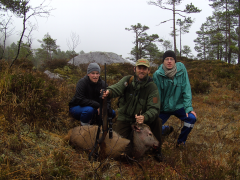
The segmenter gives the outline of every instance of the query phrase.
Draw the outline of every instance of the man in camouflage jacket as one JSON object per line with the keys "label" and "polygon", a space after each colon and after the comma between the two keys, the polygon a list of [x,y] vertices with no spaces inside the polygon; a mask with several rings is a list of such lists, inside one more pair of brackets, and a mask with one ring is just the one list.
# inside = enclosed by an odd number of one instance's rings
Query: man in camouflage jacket
{"label": "man in camouflage jacket", "polygon": [[[106,92],[103,93],[103,97],[107,97],[113,98],[120,97],[119,100],[118,118],[113,129],[123,137],[129,139],[132,130],[131,125],[136,122],[140,124],[143,123],[147,124],[151,129],[154,135],[161,144],[161,136],[162,124],[161,120],[158,116],[160,112],[160,100],[157,86],[155,84],[152,79],[149,75],[150,71],[149,67],[150,67],[149,61],[145,59],[139,59],[136,63],[136,67],[134,67],[135,76],[126,76],[122,78],[119,82],[113,85],[108,87]],[[157,160],[161,161],[161,145],[160,145],[155,157]]]}

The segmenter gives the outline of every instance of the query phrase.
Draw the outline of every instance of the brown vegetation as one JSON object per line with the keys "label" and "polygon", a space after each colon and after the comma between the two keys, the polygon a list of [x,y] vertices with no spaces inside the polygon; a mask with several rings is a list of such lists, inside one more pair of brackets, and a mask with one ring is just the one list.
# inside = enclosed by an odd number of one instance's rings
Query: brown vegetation
{"label": "brown vegetation", "polygon": [[[167,123],[173,126],[176,131],[164,140],[163,147],[164,162],[160,163],[156,162],[150,152],[138,161],[124,162],[107,159],[100,162],[88,162],[88,153],[77,151],[70,146],[65,144],[62,137],[73,127],[78,126],[78,122],[72,120],[68,113],[68,103],[74,93],[76,81],[86,74],[86,65],[78,68],[73,68],[67,65],[56,70],[67,80],[62,81],[52,80],[42,73],[24,69],[25,66],[13,67],[9,69],[5,62],[0,61],[0,145],[0,179],[239,179],[240,161],[240,149],[239,145],[240,139],[240,125],[239,121],[240,97],[239,89],[240,75],[240,67],[236,65],[230,65],[220,61],[195,61],[183,60],[188,70],[193,93],[193,106],[198,116],[197,121],[189,137],[185,148],[176,149],[175,144],[181,128],[182,123],[173,116]],[[130,64],[107,65],[109,71],[107,82],[110,85],[116,82],[123,76],[132,73],[133,68]],[[113,108],[116,109],[117,99],[113,99]],[[151,74],[157,69],[153,67]],[[105,74],[102,70],[101,75]]]}

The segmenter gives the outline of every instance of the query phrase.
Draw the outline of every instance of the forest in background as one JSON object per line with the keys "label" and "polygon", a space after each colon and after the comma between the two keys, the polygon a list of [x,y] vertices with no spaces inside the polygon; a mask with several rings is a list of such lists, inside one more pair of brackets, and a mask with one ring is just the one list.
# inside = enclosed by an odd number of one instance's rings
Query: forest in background
{"label": "forest in background", "polygon": [[[240,31],[239,32],[240,21],[239,0],[229,0],[225,1],[217,0],[209,0],[210,5],[213,9],[213,15],[206,18],[208,19],[202,24],[200,29],[196,32],[197,38],[192,40],[196,43],[194,49],[197,53],[196,57],[192,53],[192,49],[187,45],[182,45],[182,35],[188,34],[192,25],[196,20],[191,18],[191,13],[201,13],[201,9],[199,9],[191,3],[186,5],[185,9],[178,9],[178,5],[182,3],[182,0],[157,0],[153,1],[148,1],[145,6],[150,5],[158,7],[160,11],[167,10],[173,12],[173,17],[160,23],[163,24],[168,21],[173,21],[172,31],[168,34],[174,39],[173,43],[166,39],[161,38],[157,33],[153,34],[146,33],[150,28],[146,25],[137,22],[129,27],[125,27],[125,30],[132,32],[134,35],[133,44],[133,48],[129,49],[130,59],[134,61],[141,58],[145,58],[152,61],[161,57],[164,51],[171,49],[175,51],[177,55],[197,60],[220,60],[228,63],[235,64],[239,63]],[[43,62],[54,59],[65,59],[67,61],[85,51],[76,52],[76,48],[79,46],[80,42],[79,34],[76,32],[72,32],[67,40],[69,50],[63,51],[51,34],[47,32],[42,39],[37,41],[41,44],[41,48],[35,49],[32,48],[32,32],[36,30],[36,26],[31,23],[31,19],[48,18],[54,9],[46,4],[45,1],[37,6],[33,7],[29,5],[29,1],[20,1],[14,0],[8,1],[0,0],[0,17],[1,21],[0,26],[0,59],[4,59],[12,63],[17,59],[26,58],[33,62],[36,68],[40,68]],[[14,25],[11,16],[7,16],[10,12],[19,19],[17,20],[22,21],[22,30],[19,37],[19,41],[13,43],[9,46],[6,45],[6,41],[14,32]],[[176,41],[179,41],[180,46],[176,47]],[[159,46],[160,42],[161,48]]]}

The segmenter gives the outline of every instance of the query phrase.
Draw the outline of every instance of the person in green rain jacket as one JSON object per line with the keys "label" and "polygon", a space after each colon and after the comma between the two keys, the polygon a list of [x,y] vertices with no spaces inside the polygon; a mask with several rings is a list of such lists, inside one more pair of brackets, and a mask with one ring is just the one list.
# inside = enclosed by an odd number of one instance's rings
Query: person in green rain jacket
{"label": "person in green rain jacket", "polygon": [[[176,62],[176,56],[173,51],[169,50],[164,53],[163,58],[163,63],[159,67],[157,71],[153,75],[153,79],[158,88],[159,93],[161,101],[161,105],[159,117],[162,119],[162,122],[164,125],[171,115],[174,115],[183,121],[184,121],[184,125],[177,141],[177,147],[179,147],[182,143],[184,146],[188,135],[192,129],[194,124],[196,121],[196,114],[193,110],[192,103],[192,97],[191,88],[189,80],[187,71],[183,63],[179,62]],[[165,133],[165,131],[173,131],[173,128],[170,126],[162,126],[162,133]]]}
{"label": "person in green rain jacket", "polygon": [[[103,94],[103,98],[107,97],[114,98],[119,97],[119,102],[118,117],[113,129],[119,134],[123,137],[130,139],[130,135],[132,130],[131,125],[136,122],[140,124],[143,123],[147,124],[159,142],[161,144],[161,139],[162,121],[158,116],[160,112],[160,100],[157,86],[149,75],[150,71],[150,64],[148,60],[144,59],[139,59],[136,63],[136,67],[134,67],[135,76],[125,76],[117,83],[108,87],[106,91]],[[161,161],[161,145],[156,152],[155,158],[159,161]]]}

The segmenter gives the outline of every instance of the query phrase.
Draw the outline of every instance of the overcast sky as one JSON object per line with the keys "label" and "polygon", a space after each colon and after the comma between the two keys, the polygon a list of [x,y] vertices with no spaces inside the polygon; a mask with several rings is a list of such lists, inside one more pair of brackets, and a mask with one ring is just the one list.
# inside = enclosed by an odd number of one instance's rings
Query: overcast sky
{"label": "overcast sky", "polygon": [[[71,32],[74,32],[78,34],[80,38],[80,42],[75,51],[79,53],[82,49],[85,52],[96,51],[113,52],[124,57],[122,58],[130,57],[130,52],[134,45],[134,33],[130,31],[125,30],[126,27],[129,28],[133,25],[140,23],[149,27],[150,29],[146,31],[149,35],[154,34],[158,34],[161,39],[169,40],[173,43],[173,38],[169,34],[172,30],[172,21],[159,25],[157,25],[161,22],[172,18],[172,11],[165,10],[153,5],[148,5],[147,0],[67,0],[51,0],[44,3],[50,5],[48,6],[56,9],[51,12],[51,16],[47,19],[38,17],[37,21],[33,18],[29,19],[33,23],[37,23],[38,29],[32,32],[33,42],[33,48],[39,48],[40,44],[37,40],[42,40],[45,34],[49,33],[52,38],[56,40],[56,44],[60,46],[60,49],[65,51],[69,49],[67,45],[67,39],[70,39]],[[212,15],[212,9],[209,5],[209,0],[183,0],[183,2],[175,8],[184,10],[186,4],[192,3],[203,11],[202,12],[188,15],[195,19],[195,21],[191,28],[190,33],[182,35],[182,45],[189,45],[194,55],[197,56],[194,47],[195,45],[193,41],[197,36],[196,33],[200,28],[201,24],[205,22],[207,17]],[[16,42],[20,37],[16,35],[22,30],[22,19],[18,18],[14,18],[15,32],[14,36],[9,37],[9,40]],[[31,5],[34,7],[39,5],[43,1],[37,0],[31,0]],[[177,47],[179,50],[179,35],[177,38]],[[158,47],[161,51],[163,48],[159,42]],[[180,19],[180,16],[175,17]]]}

